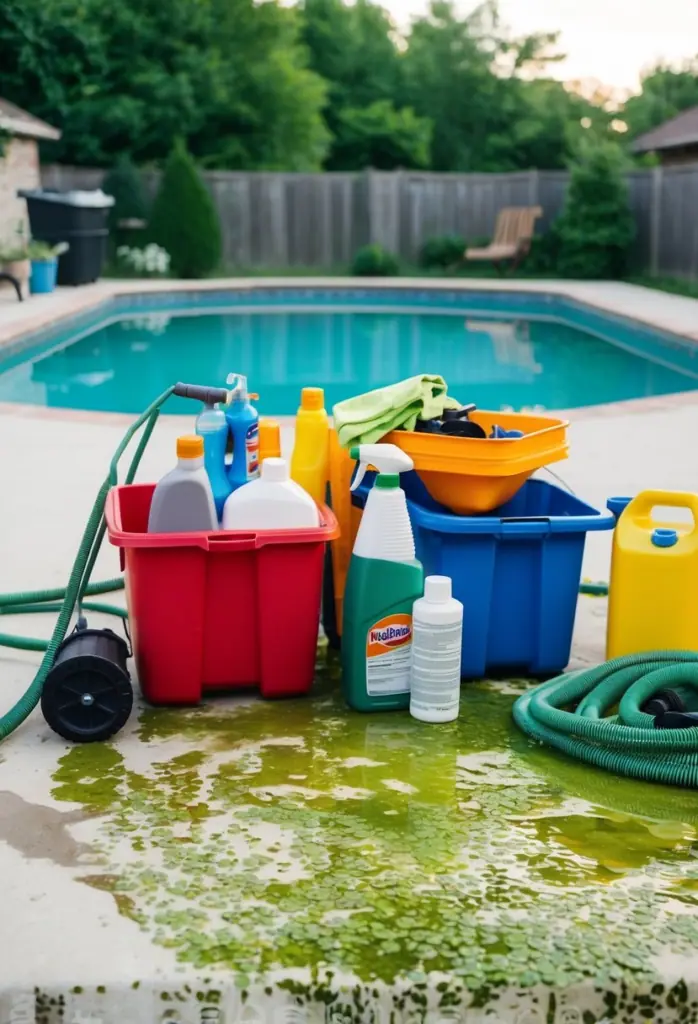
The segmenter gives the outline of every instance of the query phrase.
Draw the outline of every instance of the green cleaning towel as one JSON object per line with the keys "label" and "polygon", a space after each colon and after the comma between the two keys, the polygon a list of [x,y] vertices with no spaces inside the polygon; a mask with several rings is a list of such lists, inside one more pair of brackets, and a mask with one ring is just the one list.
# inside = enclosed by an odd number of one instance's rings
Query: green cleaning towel
{"label": "green cleaning towel", "polygon": [[379,442],[389,432],[398,428],[413,430],[418,419],[425,420],[440,417],[445,409],[460,407],[460,403],[447,396],[447,385],[442,376],[423,374],[337,403],[333,408],[334,424],[341,447],[348,449],[355,445]]}

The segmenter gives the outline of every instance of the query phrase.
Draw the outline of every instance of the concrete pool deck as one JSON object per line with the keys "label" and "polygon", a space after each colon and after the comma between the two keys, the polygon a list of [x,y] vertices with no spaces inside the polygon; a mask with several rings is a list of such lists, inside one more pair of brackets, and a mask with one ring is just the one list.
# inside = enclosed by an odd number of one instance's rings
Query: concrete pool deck
{"label": "concrete pool deck", "polygon": [[[347,716],[336,697],[337,665],[321,656],[317,697],[278,706],[233,699],[212,701],[205,710],[153,711],[140,706],[114,744],[71,748],[49,731],[38,711],[0,747],[0,868],[6,885],[0,925],[0,1022],[123,1024],[231,1022],[382,1022],[496,1021],[502,1024],[588,1024],[599,1019],[693,1021],[698,1017],[698,873],[695,795],[624,782],[529,749],[508,725],[510,703],[521,684],[476,687],[463,693],[461,720],[451,731],[417,726],[406,716]],[[0,420],[4,475],[0,511],[0,560],[3,592],[64,585],[90,508],[128,417],[4,406]],[[554,468],[576,493],[599,509],[609,496],[648,488],[696,491],[698,478],[698,392],[571,412],[570,459]],[[572,664],[603,660],[605,600],[582,598],[578,610]],[[3,711],[27,688],[39,656],[0,648]],[[162,417],[142,464],[139,479],[155,479],[170,462],[174,439],[188,419]],[[56,302],[20,317],[0,300],[0,339],[66,314],[77,293],[57,293]],[[698,301],[681,300],[658,326],[698,339]],[[583,573],[592,579],[608,579],[609,534],[590,534]],[[30,616],[7,623],[8,631],[48,636],[51,617]],[[676,298],[633,288],[623,301],[649,317],[652,300]],[[118,575],[117,553],[105,544],[93,578]],[[487,281],[482,286],[535,284]],[[287,425],[282,445],[293,442]]]}

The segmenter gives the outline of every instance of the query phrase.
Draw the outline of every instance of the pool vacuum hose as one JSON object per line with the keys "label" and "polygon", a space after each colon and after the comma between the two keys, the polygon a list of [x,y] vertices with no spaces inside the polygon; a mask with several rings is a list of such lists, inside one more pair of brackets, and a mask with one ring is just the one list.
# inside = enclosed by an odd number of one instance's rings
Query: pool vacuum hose
{"label": "pool vacuum hose", "polygon": [[[586,763],[638,779],[698,788],[698,715],[684,709],[698,706],[698,654],[682,651],[664,651],[618,658],[601,666],[561,675],[519,697],[513,711],[515,722],[530,737]],[[38,671],[25,693],[6,714],[0,717],[0,741],[15,731],[36,707],[74,613],[81,619],[83,611],[94,611],[127,618],[125,608],[84,599],[124,588],[123,577],[92,584],[89,580],[106,531],[104,509],[107,493],[118,481],[118,463],[139,429],[144,428],[124,481],[132,483],[164,403],[174,392],[187,397],[186,385],[174,385],[162,393],[128,429],[115,452],[88,519],[66,588],[0,595],[0,615],[59,612],[50,641],[0,633],[0,646],[44,652]],[[655,716],[642,709],[654,694],[672,689],[689,697],[680,710],[670,709]],[[607,584],[582,583],[580,593],[599,595],[607,593]],[[618,714],[602,717],[618,704]]]}

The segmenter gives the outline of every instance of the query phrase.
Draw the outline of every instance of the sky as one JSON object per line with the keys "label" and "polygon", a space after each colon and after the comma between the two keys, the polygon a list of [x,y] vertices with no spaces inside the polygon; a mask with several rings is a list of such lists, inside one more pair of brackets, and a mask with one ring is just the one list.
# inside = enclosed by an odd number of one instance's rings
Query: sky
{"label": "sky", "polygon": [[[662,59],[672,62],[698,55],[698,0],[499,0],[502,18],[516,35],[539,31],[560,30],[560,50],[567,54],[567,60],[553,68],[554,76],[567,80],[595,78],[617,89],[637,89],[642,68]],[[411,15],[422,13],[427,8],[427,0],[381,0],[401,25],[407,24]],[[465,14],[476,5],[474,0],[460,0],[459,6]]]}

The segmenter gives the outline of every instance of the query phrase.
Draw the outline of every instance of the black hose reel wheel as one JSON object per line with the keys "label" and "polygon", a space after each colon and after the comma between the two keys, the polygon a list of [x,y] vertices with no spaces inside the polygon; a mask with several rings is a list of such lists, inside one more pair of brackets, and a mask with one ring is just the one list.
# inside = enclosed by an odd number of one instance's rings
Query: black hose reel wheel
{"label": "black hose reel wheel", "polygon": [[83,628],[71,633],[59,647],[53,666],[44,683],[41,700],[41,707],[45,720],[52,730],[71,742],[92,742],[105,740],[116,734],[125,724],[131,712],[133,703],[133,690],[127,667],[129,649],[125,640],[108,629],[95,629]]}

